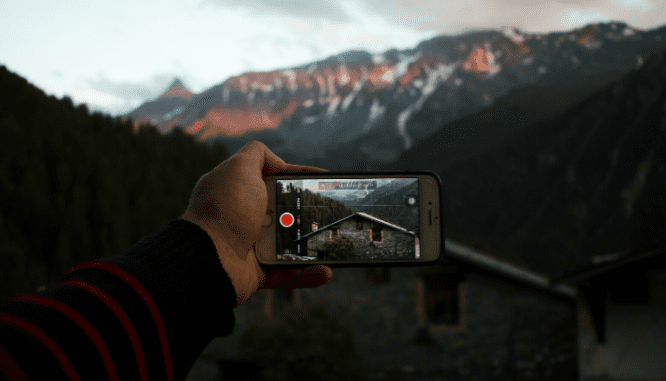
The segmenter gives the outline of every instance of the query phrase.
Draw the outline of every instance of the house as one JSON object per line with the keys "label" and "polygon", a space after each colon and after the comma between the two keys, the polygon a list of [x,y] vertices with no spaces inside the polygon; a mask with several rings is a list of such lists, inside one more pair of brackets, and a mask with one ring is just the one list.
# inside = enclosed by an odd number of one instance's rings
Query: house
{"label": "house", "polygon": [[309,257],[315,257],[322,261],[327,259],[326,245],[337,237],[346,237],[351,241],[356,252],[361,258],[374,259],[410,259],[419,258],[419,252],[418,235],[414,232],[390,223],[371,215],[362,212],[358,212],[318,229],[316,221],[313,225],[313,231],[304,235],[294,243],[301,245],[301,255]]}
{"label": "house", "polygon": [[446,254],[436,265],[425,267],[363,268],[335,268],[333,278],[327,285],[312,289],[276,290],[261,290],[241,308],[235,310],[236,326],[231,335],[213,340],[202,353],[188,375],[192,379],[205,379],[207,373],[212,379],[220,374],[226,379],[229,368],[233,370],[240,353],[240,335],[254,322],[264,318],[273,319],[287,307],[304,308],[310,305],[323,304],[338,321],[353,333],[354,349],[358,364],[378,374],[396,368],[405,373],[421,373],[427,380],[435,374],[458,374],[464,377],[474,375],[486,380],[503,379],[508,373],[520,380],[569,380],[578,378],[577,368],[575,311],[577,296],[576,288],[565,284],[553,285],[544,277],[447,239],[445,243]]}
{"label": "house", "polygon": [[552,281],[553,285],[574,285],[579,290],[577,299],[578,361],[581,380],[599,377],[609,377],[616,380],[666,380],[666,246],[637,253],[620,253],[595,257],[592,264],[574,273],[570,273]]}

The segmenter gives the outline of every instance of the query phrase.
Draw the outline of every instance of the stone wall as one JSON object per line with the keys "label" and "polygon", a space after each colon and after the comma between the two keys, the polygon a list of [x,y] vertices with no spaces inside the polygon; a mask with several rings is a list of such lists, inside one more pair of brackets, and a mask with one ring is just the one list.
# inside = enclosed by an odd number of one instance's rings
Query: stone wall
{"label": "stone wall", "polygon": [[[355,250],[363,254],[363,258],[376,259],[403,259],[414,258],[415,254],[415,236],[396,230],[387,227],[362,217],[357,217],[346,220],[308,238],[306,246],[306,256],[317,257],[319,251],[325,251],[324,246],[327,240],[330,240],[331,235],[330,228],[339,228],[338,234],[350,239],[354,246]],[[380,241],[372,241],[372,228],[380,228],[381,232]],[[359,222],[363,226],[359,229]]]}

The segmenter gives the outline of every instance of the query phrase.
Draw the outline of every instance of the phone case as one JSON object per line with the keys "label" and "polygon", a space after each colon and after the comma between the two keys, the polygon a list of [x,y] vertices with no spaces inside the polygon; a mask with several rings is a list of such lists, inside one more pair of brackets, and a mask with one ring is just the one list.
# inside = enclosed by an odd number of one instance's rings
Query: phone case
{"label": "phone case", "polygon": [[[383,262],[353,263],[345,263],[335,264],[337,263],[321,264],[332,268],[336,267],[343,268],[372,267],[424,267],[436,265],[445,258],[445,242],[444,229],[445,223],[442,211],[443,197],[441,190],[442,186],[442,181],[438,174],[428,170],[416,171],[386,171],[360,172],[315,172],[311,171],[305,172],[282,172],[266,178],[267,179],[272,177],[298,174],[299,176],[316,175],[335,176],[344,177],[349,175],[364,176],[375,176],[379,174],[384,178],[393,174],[398,175],[431,175],[437,180],[440,196],[439,205],[440,227],[440,251],[437,259],[429,261],[401,263]],[[319,264],[306,264],[302,262],[295,263],[274,265],[270,264],[264,264],[260,262],[260,265],[267,268],[274,268],[295,269],[311,267]]]}

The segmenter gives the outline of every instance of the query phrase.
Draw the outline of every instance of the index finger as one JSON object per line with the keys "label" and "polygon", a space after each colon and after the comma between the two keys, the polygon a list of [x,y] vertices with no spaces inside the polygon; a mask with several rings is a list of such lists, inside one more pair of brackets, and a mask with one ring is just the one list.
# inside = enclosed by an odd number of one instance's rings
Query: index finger
{"label": "index finger", "polygon": [[328,170],[316,167],[296,165],[286,163],[274,153],[264,144],[258,141],[251,141],[244,146],[238,154],[247,155],[246,159],[248,160],[250,169],[253,174],[257,175],[261,174],[264,178],[278,173],[287,172],[314,171],[328,171]]}

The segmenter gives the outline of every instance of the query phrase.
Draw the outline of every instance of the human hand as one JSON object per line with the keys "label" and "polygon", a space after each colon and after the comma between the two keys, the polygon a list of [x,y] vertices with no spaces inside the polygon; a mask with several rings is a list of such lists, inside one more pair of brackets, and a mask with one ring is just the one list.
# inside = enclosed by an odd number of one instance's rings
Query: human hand
{"label": "human hand", "polygon": [[282,172],[321,171],[327,170],[314,167],[287,164],[272,152],[261,142],[253,141],[200,178],[193,191],[186,212],[180,217],[200,226],[211,237],[217,249],[218,256],[234,287],[237,297],[236,307],[240,306],[260,289],[281,288],[311,288],[326,284],[332,277],[332,269],[327,266],[312,266],[302,269],[263,269],[256,258],[255,245],[260,236],[261,227],[266,215],[268,200],[267,189],[263,178]]}

